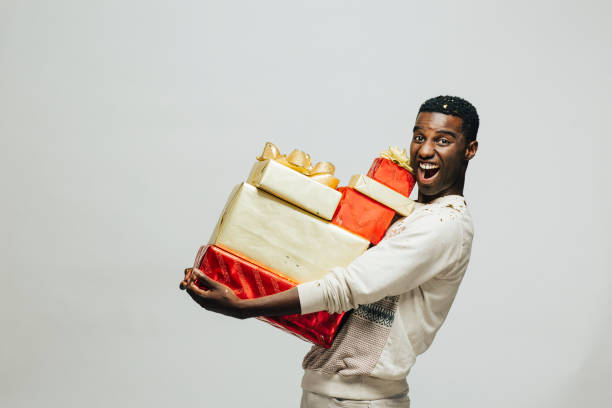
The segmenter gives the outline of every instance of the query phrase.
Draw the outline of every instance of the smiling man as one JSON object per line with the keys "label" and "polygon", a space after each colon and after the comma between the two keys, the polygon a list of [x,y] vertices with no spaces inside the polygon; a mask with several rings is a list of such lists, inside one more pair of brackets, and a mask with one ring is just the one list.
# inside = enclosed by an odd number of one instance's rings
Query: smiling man
{"label": "smiling man", "polygon": [[[418,201],[412,214],[395,222],[387,232],[384,239],[346,267],[334,268],[320,280],[303,284],[282,293],[257,299],[239,300],[229,288],[213,281],[197,270],[187,269],[181,285],[198,304],[206,309],[238,318],[306,313],[324,310],[331,312],[354,310],[349,316],[329,350],[315,345],[303,360],[302,407],[352,406],[409,407],[408,388],[406,377],[417,356],[427,349],[447,316],[469,262],[473,233],[472,220],[462,193],[468,162],[476,155],[479,120],[475,107],[459,97],[439,96],[423,103],[416,118],[410,149],[411,163],[416,170]],[[199,289],[194,283],[196,276],[209,290]],[[358,400],[360,405],[349,405]]]}

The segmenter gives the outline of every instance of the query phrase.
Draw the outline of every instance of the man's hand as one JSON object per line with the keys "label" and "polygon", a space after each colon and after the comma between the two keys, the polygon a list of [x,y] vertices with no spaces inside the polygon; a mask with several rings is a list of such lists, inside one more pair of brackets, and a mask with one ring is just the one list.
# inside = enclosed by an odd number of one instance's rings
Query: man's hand
{"label": "man's hand", "polygon": [[[300,314],[300,302],[297,287],[272,295],[251,299],[239,299],[230,288],[209,278],[200,269],[188,268],[184,270],[185,276],[180,285],[180,290],[186,290],[193,300],[205,309],[240,319],[259,316],[276,316]],[[199,284],[207,289],[202,289],[196,285],[196,279]]]}
{"label": "man's hand", "polygon": [[[186,291],[194,301],[207,310],[233,317],[243,319],[248,317],[242,313],[241,306],[242,300],[236,296],[232,290],[228,287],[211,279],[198,269],[193,268],[185,269],[185,276],[183,280],[180,284],[180,288]],[[201,285],[207,289],[202,289],[196,284],[196,280]]]}

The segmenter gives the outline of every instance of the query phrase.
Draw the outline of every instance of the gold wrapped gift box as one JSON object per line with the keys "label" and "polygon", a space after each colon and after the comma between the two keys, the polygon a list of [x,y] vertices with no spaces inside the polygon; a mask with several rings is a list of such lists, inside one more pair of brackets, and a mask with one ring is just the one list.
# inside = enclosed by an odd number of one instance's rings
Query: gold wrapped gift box
{"label": "gold wrapped gift box", "polygon": [[231,252],[268,268],[299,283],[320,279],[334,267],[346,266],[368,248],[369,242],[365,239],[288,203],[247,183],[242,183],[233,190],[209,243],[219,246]]}
{"label": "gold wrapped gift box", "polygon": [[257,161],[253,167],[249,176],[247,182],[255,186],[289,202],[309,212],[327,220],[331,220],[342,195],[341,193],[278,162],[274,160]]}
{"label": "gold wrapped gift box", "polygon": [[414,201],[399,193],[379,182],[365,175],[355,175],[350,178],[349,186],[361,193],[377,201],[394,210],[402,216],[406,216],[410,214],[414,208]]}

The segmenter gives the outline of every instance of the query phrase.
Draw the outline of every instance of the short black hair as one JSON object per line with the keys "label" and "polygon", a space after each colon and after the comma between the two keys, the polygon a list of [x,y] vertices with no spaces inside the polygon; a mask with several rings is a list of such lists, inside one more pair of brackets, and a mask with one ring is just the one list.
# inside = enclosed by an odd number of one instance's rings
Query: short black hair
{"label": "short black hair", "polygon": [[475,140],[479,125],[479,117],[475,107],[468,101],[456,96],[439,96],[426,100],[420,107],[419,112],[435,112],[460,117],[462,120],[462,131],[468,143]]}

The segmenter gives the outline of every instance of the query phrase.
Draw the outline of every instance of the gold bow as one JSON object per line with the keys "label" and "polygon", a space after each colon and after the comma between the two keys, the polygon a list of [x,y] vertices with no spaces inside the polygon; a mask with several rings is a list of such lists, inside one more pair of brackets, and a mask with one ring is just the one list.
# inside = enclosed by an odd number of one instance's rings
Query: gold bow
{"label": "gold bow", "polygon": [[401,167],[404,168],[412,173],[415,173],[410,165],[410,160],[407,154],[406,149],[400,149],[399,147],[391,146],[380,154],[381,157],[386,158],[392,161]]}
{"label": "gold bow", "polygon": [[330,162],[319,162],[313,167],[311,163],[310,155],[302,151],[295,149],[287,156],[281,154],[277,146],[270,142],[266,142],[264,149],[261,155],[256,158],[260,161],[269,160],[274,160],[314,180],[331,188],[335,189],[340,180],[333,176],[336,167]]}

